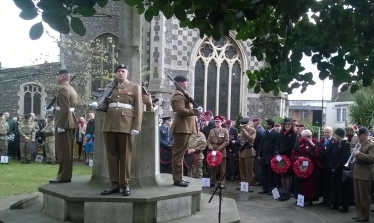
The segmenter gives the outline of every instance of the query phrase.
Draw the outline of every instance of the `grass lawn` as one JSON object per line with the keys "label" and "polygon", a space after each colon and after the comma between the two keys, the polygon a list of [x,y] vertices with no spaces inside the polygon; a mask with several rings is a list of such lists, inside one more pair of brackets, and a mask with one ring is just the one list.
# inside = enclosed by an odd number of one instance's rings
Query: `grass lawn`
{"label": "grass lawn", "polygon": [[[0,196],[6,196],[10,195],[30,193],[38,191],[38,187],[48,183],[50,179],[56,178],[59,166],[58,164],[54,165],[48,165],[37,162],[33,162],[30,164],[23,164],[19,161],[11,160],[9,164],[0,164]],[[92,172],[92,168],[84,165],[80,165],[83,163],[79,163],[73,167],[73,176],[90,175]]]}

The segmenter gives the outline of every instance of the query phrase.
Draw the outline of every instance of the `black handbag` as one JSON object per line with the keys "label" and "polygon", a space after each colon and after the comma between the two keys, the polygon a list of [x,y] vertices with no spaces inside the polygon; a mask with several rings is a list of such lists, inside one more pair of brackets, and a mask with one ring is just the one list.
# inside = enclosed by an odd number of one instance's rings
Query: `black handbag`
{"label": "black handbag", "polygon": [[345,182],[351,180],[353,177],[353,171],[351,170],[344,170],[343,168],[342,173],[342,181]]}

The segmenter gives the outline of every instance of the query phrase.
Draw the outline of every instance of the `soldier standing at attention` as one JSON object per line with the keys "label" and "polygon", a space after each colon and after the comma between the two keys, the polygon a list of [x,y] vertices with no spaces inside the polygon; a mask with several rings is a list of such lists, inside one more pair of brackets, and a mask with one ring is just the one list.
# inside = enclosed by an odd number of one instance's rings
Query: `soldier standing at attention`
{"label": "soldier standing at attention", "polygon": [[28,141],[35,142],[35,130],[33,122],[31,122],[30,118],[30,114],[25,114],[23,120],[19,125],[20,143],[21,160],[21,164],[30,164],[31,158],[31,153],[27,146]]}
{"label": "soldier standing at attention", "polygon": [[51,183],[66,183],[71,182],[72,175],[73,169],[73,148],[75,136],[75,131],[78,126],[76,118],[74,112],[74,108],[77,102],[77,94],[73,87],[69,83],[70,78],[70,74],[68,70],[60,70],[57,75],[57,82],[61,86],[57,93],[57,97],[55,110],[55,125],[54,125],[57,130],[55,137],[55,148],[58,155],[59,164],[59,168],[57,178],[49,181]]}
{"label": "soldier standing at attention", "polygon": [[53,116],[49,115],[47,118],[47,122],[45,127],[40,131],[45,134],[45,141],[44,141],[46,156],[47,156],[46,160],[46,164],[50,164],[55,165],[56,160],[55,155],[55,131],[54,127]]}
{"label": "soldier standing at attention", "polygon": [[[183,163],[184,155],[186,151],[188,143],[189,138],[191,134],[197,134],[196,118],[202,111],[202,107],[195,108],[194,109],[192,105],[182,92],[176,89],[170,98],[172,109],[175,115],[175,118],[172,124],[171,128],[171,132],[173,135],[174,145],[172,151],[172,169],[174,185],[181,187],[187,187],[189,182],[183,181]],[[182,75],[177,75],[174,79],[184,90],[188,90],[188,82],[186,77]]]}
{"label": "soldier standing at attention", "polygon": [[229,138],[227,129],[221,127],[223,120],[224,119],[220,116],[216,116],[214,119],[215,123],[215,128],[211,130],[207,139],[207,145],[210,151],[211,150],[216,151],[220,151],[222,154],[222,160],[221,164],[217,167],[212,167],[211,170],[210,182],[211,184],[210,186],[214,188],[215,184],[217,172],[217,168],[220,174],[220,180],[222,179],[222,180],[221,185],[225,185],[225,179],[223,179],[222,178],[225,173],[226,171],[226,159],[227,155],[226,152],[226,148],[229,144]]}
{"label": "soldier standing at attention", "polygon": [[9,125],[5,119],[3,113],[0,113],[0,156],[8,156],[8,139],[7,135],[9,130]]}
{"label": "soldier standing at attention", "polygon": [[[146,107],[145,111],[154,111],[153,102],[152,104],[152,99],[151,95],[147,95],[146,93],[142,91],[142,101],[143,103]],[[142,82],[142,87],[146,88],[145,87],[145,85],[143,81]]]}
{"label": "soldier standing at attention", "polygon": [[[127,66],[122,64],[116,67],[115,72],[118,84],[112,89],[112,96],[101,105],[99,110],[106,112],[104,122],[102,128],[106,148],[107,156],[108,169],[111,187],[101,192],[101,195],[108,195],[119,192],[121,187],[123,196],[130,196],[130,182],[131,178],[130,171],[133,145],[135,135],[139,134],[141,127],[143,110],[142,93],[140,85],[136,83],[132,82],[127,79],[129,72]],[[97,108],[97,103],[93,102],[90,107]]]}

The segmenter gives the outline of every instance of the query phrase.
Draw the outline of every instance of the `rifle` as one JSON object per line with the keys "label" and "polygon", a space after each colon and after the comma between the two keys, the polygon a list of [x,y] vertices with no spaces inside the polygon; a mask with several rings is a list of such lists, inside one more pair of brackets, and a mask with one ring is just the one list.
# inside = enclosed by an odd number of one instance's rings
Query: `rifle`
{"label": "rifle", "polygon": [[192,103],[195,108],[198,108],[199,106],[185,91],[177,82],[168,75],[167,76],[174,84],[177,90],[178,90],[183,93],[184,96],[188,99],[190,103]]}
{"label": "rifle", "polygon": [[252,144],[248,141],[245,142],[245,143],[238,148],[238,153],[240,153],[249,146]]}
{"label": "rifle", "polygon": [[94,92],[90,94],[97,98],[95,100],[98,104],[98,108],[99,110],[105,100],[106,99],[111,98],[113,88],[117,85],[118,82],[116,76],[112,81],[111,83],[106,86],[105,87],[103,93],[98,93]]}
{"label": "rifle", "polygon": [[[142,93],[148,96],[150,96],[149,92],[147,90],[143,84],[142,87]],[[156,106],[155,103],[159,101],[159,100],[160,99],[156,98],[152,100],[152,106],[155,107]]]}
{"label": "rifle", "polygon": [[[48,110],[52,108],[55,103],[57,99],[57,98],[56,94],[52,99],[50,103],[49,103],[47,107],[46,105],[46,110]],[[70,85],[71,83],[75,78],[77,76],[73,76],[69,82]]]}

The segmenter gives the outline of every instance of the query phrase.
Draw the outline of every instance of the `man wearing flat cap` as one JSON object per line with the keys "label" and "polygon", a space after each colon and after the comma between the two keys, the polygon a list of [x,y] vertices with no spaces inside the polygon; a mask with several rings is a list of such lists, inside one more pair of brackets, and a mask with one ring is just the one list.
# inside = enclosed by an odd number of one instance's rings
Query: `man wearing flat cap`
{"label": "man wearing flat cap", "polygon": [[56,76],[58,84],[61,86],[57,93],[56,99],[55,116],[55,124],[54,126],[56,130],[55,139],[55,147],[59,162],[59,168],[57,178],[49,181],[51,183],[66,183],[71,182],[72,175],[73,169],[73,148],[75,136],[75,131],[78,126],[74,111],[77,101],[77,94],[75,90],[69,83],[70,78],[70,74],[68,70],[60,70]]}
{"label": "man wearing flat cap", "polygon": [[215,128],[211,130],[207,139],[207,146],[210,151],[220,151],[222,155],[222,160],[221,164],[217,167],[211,167],[211,174],[210,179],[211,187],[215,186],[217,171],[219,171],[220,176],[219,180],[221,180],[222,179],[221,185],[225,185],[225,179],[223,179],[222,178],[226,171],[226,159],[227,155],[226,152],[226,148],[229,144],[229,137],[227,129],[221,127],[222,123],[224,120],[221,116],[217,116],[215,117],[214,118],[215,124]]}
{"label": "man wearing flat cap", "polygon": [[[265,130],[261,124],[261,119],[259,118],[255,118],[253,119],[252,120],[253,124],[253,128],[257,129],[256,130],[256,136],[254,142],[254,147],[256,154],[258,154],[262,138],[265,131]],[[261,164],[259,159],[254,159],[254,165],[255,179],[256,181],[255,186],[261,186],[261,175],[262,177],[261,168]]]}
{"label": "man wearing flat cap", "polygon": [[[123,64],[119,64],[115,70],[117,84],[112,89],[112,96],[101,105],[99,110],[105,112],[104,123],[103,121],[102,132],[103,132],[107,155],[107,161],[109,177],[111,184],[109,188],[101,192],[101,195],[109,195],[115,193],[119,193],[121,187],[123,196],[130,196],[131,165],[132,151],[134,139],[134,136],[139,134],[141,129],[142,117],[143,112],[142,93],[141,87],[139,84],[129,81],[127,78],[129,74],[128,68]],[[97,108],[97,103],[92,103],[91,108]]]}
{"label": "man wearing flat cap", "polygon": [[[159,133],[160,149],[170,150],[171,153],[172,145],[172,136],[170,132],[171,121],[171,117],[169,116],[167,117],[162,117],[163,123],[159,128]],[[171,174],[172,173],[172,169],[171,162],[169,163],[164,163],[160,162],[160,173],[167,173]]]}
{"label": "man wearing flat cap", "polygon": [[353,150],[353,154],[356,159],[353,174],[354,190],[356,209],[356,215],[352,218],[359,222],[368,222],[369,220],[370,205],[371,199],[371,187],[372,173],[374,161],[374,142],[370,139],[369,135],[369,131],[364,127],[359,129],[358,134],[359,139],[362,147],[358,150]]}
{"label": "man wearing flat cap", "polygon": [[[188,182],[183,180],[183,163],[184,155],[186,151],[188,145],[188,141],[191,134],[197,134],[196,120],[196,116],[199,116],[202,111],[201,107],[197,108],[193,108],[193,106],[182,92],[176,89],[172,95],[170,100],[171,102],[171,106],[175,116],[175,118],[171,126],[171,132],[173,135],[174,145],[172,151],[172,169],[174,185],[181,187],[188,187]],[[177,75],[174,79],[184,90],[188,90],[188,82],[186,77],[182,75]]]}

